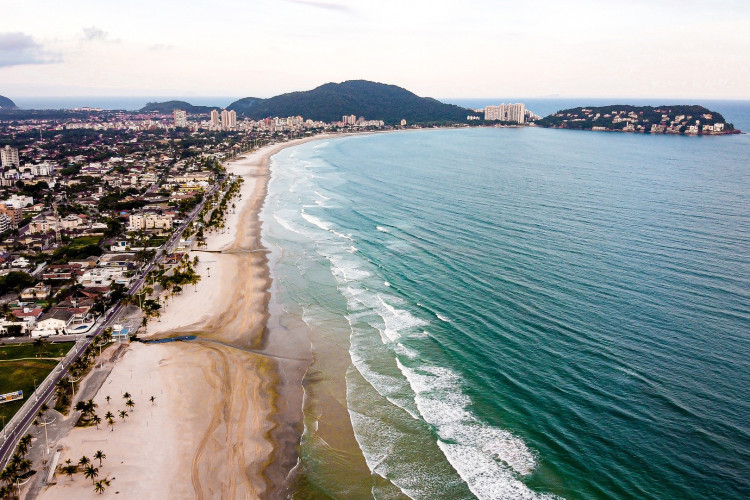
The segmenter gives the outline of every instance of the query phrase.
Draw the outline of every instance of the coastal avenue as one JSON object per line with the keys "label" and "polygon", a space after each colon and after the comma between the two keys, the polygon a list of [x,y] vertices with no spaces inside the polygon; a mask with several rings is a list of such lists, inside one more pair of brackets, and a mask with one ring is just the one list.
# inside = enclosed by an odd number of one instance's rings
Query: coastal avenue
{"label": "coastal avenue", "polygon": [[[17,441],[22,437],[34,420],[42,405],[50,399],[56,386],[68,373],[69,368],[97,338],[119,313],[123,308],[122,303],[118,303],[114,308],[110,309],[104,320],[91,336],[76,345],[61,363],[53,371],[43,384],[34,394],[36,401],[26,409],[21,408],[22,414],[16,414],[9,424],[16,422],[0,447],[0,468],[4,468],[15,449]],[[143,284],[149,272],[155,268],[175,244],[188,226],[200,213],[204,205],[217,189],[215,184],[190,215],[157,253],[151,263],[145,268],[140,276],[127,292],[127,296],[132,296]]]}

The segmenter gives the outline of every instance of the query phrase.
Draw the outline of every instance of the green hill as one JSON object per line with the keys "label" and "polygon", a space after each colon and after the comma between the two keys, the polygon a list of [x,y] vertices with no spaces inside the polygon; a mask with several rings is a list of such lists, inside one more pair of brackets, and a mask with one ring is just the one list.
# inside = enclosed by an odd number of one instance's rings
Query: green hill
{"label": "green hill", "polygon": [[564,128],[582,130],[627,130],[630,125],[630,130],[657,133],[686,133],[691,125],[700,126],[699,133],[703,133],[703,126],[723,125],[722,131],[718,132],[709,131],[704,133],[718,133],[724,134],[737,132],[731,123],[727,123],[724,117],[719,113],[698,105],[684,105],[638,106],[620,104],[607,106],[589,107],[579,107],[557,111],[536,122],[538,126],[554,128]]}
{"label": "green hill", "polygon": [[185,101],[171,100],[172,101],[160,102],[152,102],[148,103],[138,111],[145,113],[150,112],[170,113],[176,109],[180,109],[192,114],[207,114],[214,109],[222,109],[218,107],[202,106],[195,106]]}
{"label": "green hill", "polygon": [[13,109],[17,108],[16,104],[10,99],[6,97],[2,96],[0,96],[0,109]]}
{"label": "green hill", "polygon": [[282,117],[299,115],[306,119],[328,122],[339,121],[345,115],[362,116],[369,120],[382,120],[388,124],[397,124],[404,118],[409,123],[465,122],[467,115],[473,113],[469,110],[455,105],[445,104],[431,98],[420,97],[400,87],[361,80],[354,80],[341,83],[327,83],[309,91],[293,92],[266,99],[248,97],[234,102],[227,108],[235,111],[239,114],[255,120],[276,116]]}

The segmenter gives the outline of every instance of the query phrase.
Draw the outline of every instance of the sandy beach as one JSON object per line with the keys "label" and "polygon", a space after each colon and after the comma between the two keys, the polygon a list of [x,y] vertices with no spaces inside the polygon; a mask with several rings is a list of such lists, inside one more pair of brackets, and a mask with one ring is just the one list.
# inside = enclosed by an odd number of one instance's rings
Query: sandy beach
{"label": "sandy beach", "polygon": [[[266,147],[226,165],[229,172],[245,178],[236,212],[228,214],[225,234],[209,234],[207,246],[189,254],[199,258],[198,272],[202,277],[199,284],[170,299],[159,321],[150,322],[147,332],[152,339],[188,333],[197,337],[195,341],[158,344],[133,343],[119,359],[94,399],[100,416],[109,411],[116,415],[127,409],[122,394],[129,391],[136,406],[124,420],[118,417],[112,430],[104,422],[99,428],[75,428],[56,445],[61,449],[60,464],[102,450],[107,456],[99,470],[99,479],[107,477],[112,483],[105,496],[117,492],[125,498],[275,498],[283,495],[286,477],[297,461],[297,446],[302,428],[302,378],[310,363],[310,342],[301,332],[267,327],[270,281],[266,251],[262,246],[259,216],[267,190],[270,157],[283,148],[324,137],[320,136]],[[43,499],[98,498],[91,481],[78,473],[71,479],[59,473],[54,484],[40,494]]]}

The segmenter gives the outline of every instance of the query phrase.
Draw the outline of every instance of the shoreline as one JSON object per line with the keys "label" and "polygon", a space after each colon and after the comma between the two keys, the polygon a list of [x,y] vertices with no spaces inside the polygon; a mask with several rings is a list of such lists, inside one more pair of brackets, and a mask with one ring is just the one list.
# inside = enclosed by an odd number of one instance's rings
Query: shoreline
{"label": "shoreline", "polygon": [[[100,477],[117,478],[111,485],[116,491],[145,498],[278,497],[287,489],[287,476],[298,462],[298,446],[303,427],[303,378],[312,360],[310,344],[303,332],[268,327],[271,280],[267,251],[262,244],[260,215],[269,184],[271,156],[284,149],[311,141],[332,138],[328,133],[268,146],[228,163],[227,170],[245,178],[236,212],[227,216],[227,233],[209,235],[207,248],[190,252],[190,257],[198,256],[201,282],[170,299],[160,320],[149,324],[147,338],[159,338],[188,333],[198,336],[195,341],[130,346],[115,366],[94,398],[102,414],[108,410],[107,393],[118,388],[133,393],[136,406],[131,418],[117,419],[113,429],[75,428],[59,441],[61,463],[88,453],[87,443],[97,442],[110,457],[103,465]],[[38,496],[46,499],[98,497],[79,473],[69,480],[58,472],[57,481]],[[146,392],[158,398],[144,423],[138,409],[149,408]]]}

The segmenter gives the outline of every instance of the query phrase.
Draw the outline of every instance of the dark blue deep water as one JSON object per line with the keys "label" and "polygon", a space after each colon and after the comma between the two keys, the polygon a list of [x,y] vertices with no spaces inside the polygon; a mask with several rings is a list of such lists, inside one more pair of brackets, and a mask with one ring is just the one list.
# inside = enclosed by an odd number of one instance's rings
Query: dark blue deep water
{"label": "dark blue deep water", "polygon": [[[349,339],[352,367],[347,376],[347,402],[354,430],[370,469],[413,498],[534,498],[547,495],[569,498],[750,498],[750,140],[745,136],[703,138],[527,129],[426,130],[312,142],[274,156],[272,180],[264,213],[266,242],[275,252],[273,272],[283,291],[277,300],[299,306],[308,324],[323,324]],[[303,441],[303,458],[315,460],[315,444]]]}

